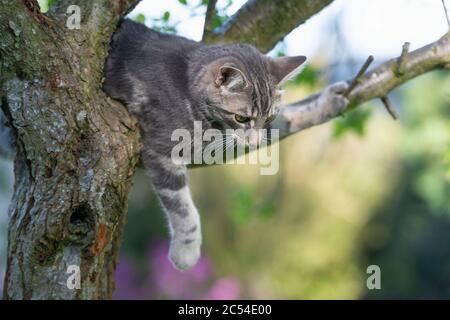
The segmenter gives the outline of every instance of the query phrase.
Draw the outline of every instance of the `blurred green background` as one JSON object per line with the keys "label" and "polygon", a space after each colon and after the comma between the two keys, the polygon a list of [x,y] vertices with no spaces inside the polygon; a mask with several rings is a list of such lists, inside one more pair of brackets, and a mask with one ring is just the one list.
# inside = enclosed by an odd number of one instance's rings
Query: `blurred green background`
{"label": "blurred green background", "polygon": [[[413,80],[394,92],[392,98],[400,120],[393,121],[378,101],[368,103],[339,119],[293,136],[280,143],[280,170],[276,176],[261,176],[257,165],[226,165],[191,170],[189,178],[194,198],[202,217],[204,241],[202,259],[194,269],[184,273],[174,270],[167,259],[167,231],[166,222],[143,169],[135,177],[134,189],[130,195],[129,212],[121,258],[117,272],[117,288],[115,298],[165,299],[180,298],[207,299],[267,299],[450,298],[450,71],[432,72]],[[331,81],[350,78],[365,57],[331,59],[318,51],[302,74],[286,87],[285,103],[300,99],[320,90]],[[6,206],[12,187],[11,164],[1,161],[0,166],[0,221],[2,241],[0,274],[4,265]],[[141,22],[167,32],[177,33],[180,27],[169,10],[158,17],[149,17],[137,10],[130,16]],[[368,265],[378,265],[381,270],[381,290],[368,290],[366,286]],[[204,14],[204,2],[170,0],[178,6],[185,7],[195,16]],[[233,1],[221,1],[219,9],[218,25],[224,20]],[[280,43],[271,54],[276,55],[287,54],[286,43]],[[345,67],[337,70],[332,67],[336,62]],[[340,20],[337,15],[332,17],[330,24]]]}

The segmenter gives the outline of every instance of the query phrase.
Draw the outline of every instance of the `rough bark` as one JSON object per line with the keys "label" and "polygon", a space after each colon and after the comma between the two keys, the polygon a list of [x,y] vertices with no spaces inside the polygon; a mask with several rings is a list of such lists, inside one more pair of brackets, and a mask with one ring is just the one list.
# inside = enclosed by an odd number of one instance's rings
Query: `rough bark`
{"label": "rough bark", "polygon": [[[127,198],[135,165],[138,159],[139,143],[136,121],[130,117],[123,106],[108,99],[101,90],[102,70],[109,40],[119,18],[134,1],[69,1],[81,7],[82,23],[80,30],[69,30],[65,25],[65,2],[61,2],[62,11],[56,11],[48,18],[40,13],[35,0],[2,1],[0,13],[0,90],[1,106],[9,121],[17,140],[18,148],[15,163],[15,182],[14,193],[9,212],[8,254],[4,293],[4,299],[93,299],[110,297],[114,287],[113,279],[127,207]],[[80,266],[81,290],[70,290],[66,285],[69,265]]]}
{"label": "rough bark", "polygon": [[202,39],[203,42],[206,42],[213,32],[213,26],[214,20],[216,16],[216,8],[217,0],[208,0],[207,9],[205,15],[204,25],[204,29]]}
{"label": "rough bark", "polygon": [[291,31],[298,26],[330,4],[333,0],[285,0],[281,1],[267,0],[249,0],[221,27],[210,32],[205,33],[204,41],[213,43],[229,43],[242,42],[251,44],[257,47],[263,52],[268,52],[284,37]]}

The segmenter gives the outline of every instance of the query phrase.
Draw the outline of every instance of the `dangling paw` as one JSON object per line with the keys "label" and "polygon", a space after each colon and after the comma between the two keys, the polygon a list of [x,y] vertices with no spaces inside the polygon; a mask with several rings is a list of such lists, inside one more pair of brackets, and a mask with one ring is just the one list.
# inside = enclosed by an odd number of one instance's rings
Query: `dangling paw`
{"label": "dangling paw", "polygon": [[184,239],[173,239],[170,245],[169,253],[169,257],[174,267],[180,271],[184,271],[189,269],[193,267],[197,262],[200,256],[201,240],[197,239],[196,240]]}

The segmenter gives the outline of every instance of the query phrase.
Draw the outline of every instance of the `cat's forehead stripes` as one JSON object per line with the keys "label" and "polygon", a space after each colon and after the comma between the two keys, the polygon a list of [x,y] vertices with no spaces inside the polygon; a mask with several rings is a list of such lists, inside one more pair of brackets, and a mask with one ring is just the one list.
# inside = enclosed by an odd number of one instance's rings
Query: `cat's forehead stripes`
{"label": "cat's forehead stripes", "polygon": [[273,99],[274,89],[271,84],[271,80],[268,75],[264,73],[252,78],[253,84],[252,101],[253,101],[251,114],[255,117],[258,116],[264,116],[269,115],[273,106]]}

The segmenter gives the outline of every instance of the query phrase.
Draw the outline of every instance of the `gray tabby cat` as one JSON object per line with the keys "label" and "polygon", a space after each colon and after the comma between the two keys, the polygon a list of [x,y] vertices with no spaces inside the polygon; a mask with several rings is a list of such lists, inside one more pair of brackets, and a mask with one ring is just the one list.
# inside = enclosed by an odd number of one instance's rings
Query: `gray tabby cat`
{"label": "gray tabby cat", "polygon": [[[193,121],[202,121],[202,130],[211,128],[254,129],[269,128],[280,107],[281,84],[297,71],[306,58],[302,56],[272,59],[265,56],[253,47],[245,44],[207,45],[180,37],[157,32],[130,20],[124,20],[113,37],[110,54],[106,64],[106,73],[104,89],[109,96],[125,103],[133,114],[138,118],[142,132],[143,146],[142,159],[150,175],[154,187],[168,218],[171,237],[169,256],[175,267],[182,270],[192,267],[200,256],[201,234],[199,214],[192,200],[186,177],[186,165],[175,164],[170,157],[172,148],[177,142],[171,141],[172,132],[176,129],[183,128],[193,131]],[[258,145],[262,138],[260,134],[251,134],[244,139],[237,139],[251,145]],[[310,112],[305,118],[312,117],[311,122],[321,122],[327,114],[322,114],[323,108],[316,113]],[[324,104],[333,102],[334,96],[330,94]]]}
{"label": "gray tabby cat", "polygon": [[[201,121],[203,130],[214,128],[222,130],[229,128],[245,130],[271,128],[280,106],[281,85],[299,70],[300,65],[307,59],[303,56],[274,58],[268,58],[251,46],[246,44],[206,45],[180,37],[157,32],[130,20],[123,20],[113,38],[110,52],[105,68],[104,90],[109,96],[126,104],[130,112],[139,119],[143,143],[142,160],[149,173],[155,190],[168,219],[171,237],[169,257],[175,267],[184,270],[194,266],[199,258],[202,239],[199,214],[193,202],[187,182],[186,165],[172,162],[171,151],[177,142],[171,140],[173,131],[181,128],[193,131],[195,121]],[[291,128],[278,128],[290,131],[324,122],[344,109],[348,101],[340,94],[348,85],[342,84],[327,89],[316,102],[305,103],[292,119],[286,119]],[[262,136],[257,133],[236,139],[249,147],[261,144]]]}

